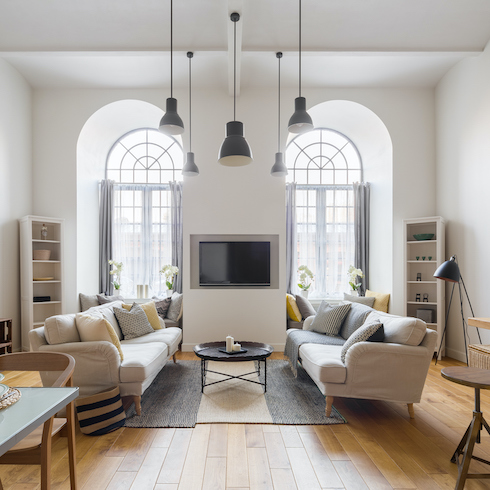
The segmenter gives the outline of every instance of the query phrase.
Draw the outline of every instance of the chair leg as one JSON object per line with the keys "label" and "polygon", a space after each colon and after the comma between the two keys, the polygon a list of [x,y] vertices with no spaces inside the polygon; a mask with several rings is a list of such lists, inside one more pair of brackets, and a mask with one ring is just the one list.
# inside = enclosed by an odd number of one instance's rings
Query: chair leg
{"label": "chair leg", "polygon": [[407,406],[410,418],[413,419],[415,418],[415,413],[413,405],[413,403],[408,403]]}
{"label": "chair leg", "polygon": [[66,408],[67,412],[67,429],[69,466],[70,478],[70,486],[71,490],[77,490],[76,462],[76,452],[75,429],[75,424],[74,405],[72,401]]}
{"label": "chair leg", "polygon": [[331,416],[332,408],[334,397],[330,396],[327,396],[326,399],[326,407],[325,412],[327,417],[329,417]]}
{"label": "chair leg", "polygon": [[141,396],[134,396],[133,398],[135,405],[135,409],[138,416],[141,415]]}

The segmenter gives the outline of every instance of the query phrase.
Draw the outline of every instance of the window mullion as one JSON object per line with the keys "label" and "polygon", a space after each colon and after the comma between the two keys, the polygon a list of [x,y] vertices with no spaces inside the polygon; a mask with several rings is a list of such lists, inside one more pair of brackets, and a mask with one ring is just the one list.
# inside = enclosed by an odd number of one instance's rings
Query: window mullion
{"label": "window mullion", "polygon": [[316,272],[315,287],[321,291],[327,291],[327,258],[328,256],[326,247],[327,243],[326,202],[326,189],[321,187],[316,190]]}

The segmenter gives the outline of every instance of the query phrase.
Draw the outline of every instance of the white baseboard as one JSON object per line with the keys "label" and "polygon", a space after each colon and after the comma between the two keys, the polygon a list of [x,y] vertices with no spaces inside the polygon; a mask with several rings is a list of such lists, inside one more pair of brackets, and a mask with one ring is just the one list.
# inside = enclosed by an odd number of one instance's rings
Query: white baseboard
{"label": "white baseboard", "polygon": [[453,349],[446,347],[445,352],[445,356],[458,360],[465,363],[467,362],[465,353],[466,352]]}

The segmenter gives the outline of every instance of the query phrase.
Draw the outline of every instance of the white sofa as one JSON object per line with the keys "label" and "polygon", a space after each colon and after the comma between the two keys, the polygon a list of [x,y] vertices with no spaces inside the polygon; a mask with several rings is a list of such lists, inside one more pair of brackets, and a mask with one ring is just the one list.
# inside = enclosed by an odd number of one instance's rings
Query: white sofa
{"label": "white sofa", "polygon": [[[426,378],[437,340],[437,333],[427,328],[425,322],[416,318],[396,316],[373,310],[365,317],[364,324],[378,320],[383,323],[385,337],[383,342],[359,342],[350,347],[345,357],[345,364],[341,359],[342,345],[324,345],[312,343],[303,343],[299,348],[299,359],[303,367],[326,398],[326,415],[330,416],[334,397],[343,397],[402,402],[407,404],[410,417],[414,417],[413,404],[420,401]],[[312,315],[305,320],[304,329],[308,330],[314,318]],[[288,330],[288,335],[295,335],[293,330]]]}
{"label": "white sofa", "polygon": [[165,365],[171,356],[175,359],[175,354],[182,339],[182,330],[177,327],[165,327],[165,322],[160,318],[161,329],[134,339],[123,340],[123,336],[112,310],[113,306],[122,306],[122,300],[89,309],[87,313],[93,310],[101,312],[114,328],[119,338],[124,359],[121,361],[119,353],[115,345],[108,341],[82,342],[75,321],[76,314],[57,315],[46,319],[44,327],[33,329],[29,334],[32,351],[51,351],[62,352],[72,355],[76,362],[73,378],[74,385],[80,387],[80,396],[95,394],[117,385],[120,389],[121,396],[131,397],[134,401],[137,414],[141,414],[141,396]]}

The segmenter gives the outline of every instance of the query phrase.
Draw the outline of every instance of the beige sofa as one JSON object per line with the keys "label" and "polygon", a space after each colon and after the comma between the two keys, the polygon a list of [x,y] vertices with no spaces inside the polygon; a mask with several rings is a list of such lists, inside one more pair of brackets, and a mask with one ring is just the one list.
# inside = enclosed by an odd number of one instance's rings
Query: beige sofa
{"label": "beige sofa", "polygon": [[[303,367],[326,398],[326,415],[330,416],[334,397],[343,397],[402,402],[407,404],[410,417],[414,417],[413,404],[420,401],[426,378],[437,340],[437,333],[427,328],[425,322],[416,318],[396,316],[373,310],[365,316],[364,325],[378,320],[383,323],[385,337],[383,342],[358,342],[350,347],[345,357],[345,364],[341,359],[342,344],[346,341],[339,336],[339,345],[324,345],[313,343],[303,343],[299,348],[299,359]],[[304,329],[308,330],[315,316],[311,316],[304,321]],[[295,335],[293,330],[288,330],[288,335]]]}
{"label": "beige sofa", "polygon": [[34,329],[28,334],[32,351],[51,351],[62,352],[72,355],[76,362],[73,378],[74,385],[80,387],[80,396],[94,394],[117,385],[120,389],[121,396],[131,397],[135,403],[136,413],[141,414],[141,396],[172,356],[175,363],[175,354],[182,339],[182,330],[177,327],[165,327],[165,322],[160,318],[161,329],[134,339],[123,340],[123,336],[111,307],[123,305],[121,300],[89,309],[87,313],[97,310],[110,322],[119,338],[124,359],[122,361],[115,345],[108,341],[82,342],[75,321],[76,314],[57,315],[46,320],[44,327]]}

